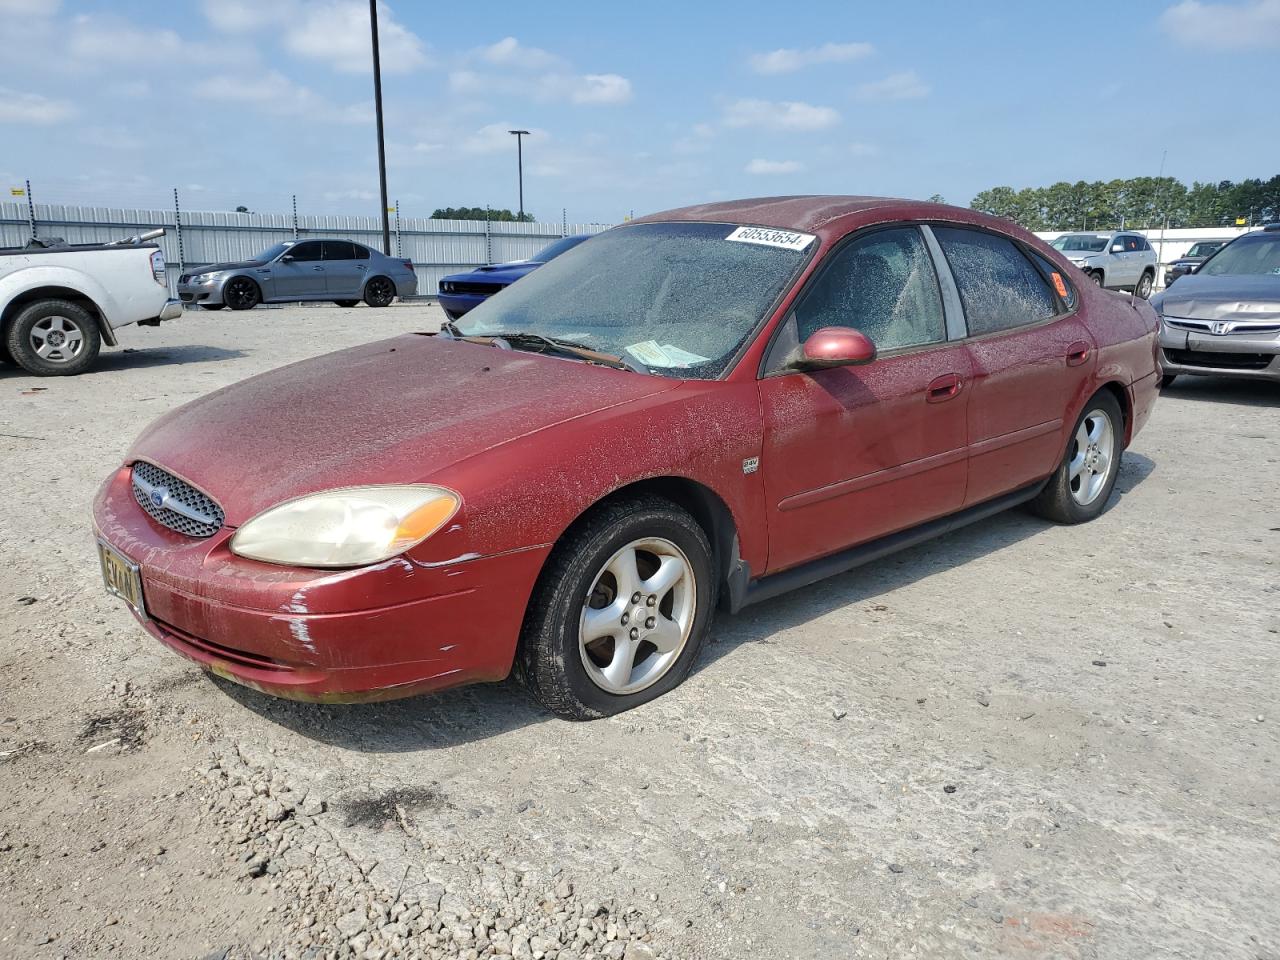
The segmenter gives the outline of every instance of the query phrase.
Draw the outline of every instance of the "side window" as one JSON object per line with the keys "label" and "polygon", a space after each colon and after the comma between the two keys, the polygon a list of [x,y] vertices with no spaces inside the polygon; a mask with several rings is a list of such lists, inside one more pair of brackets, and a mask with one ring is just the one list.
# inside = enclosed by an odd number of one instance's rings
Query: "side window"
{"label": "side window", "polygon": [[347,241],[330,241],[323,241],[324,253],[324,260],[328,261],[339,260],[349,260],[354,259],[351,242]]}
{"label": "side window", "polygon": [[917,227],[883,229],[852,242],[836,253],[822,268],[813,286],[806,292],[795,311],[799,342],[824,326],[843,326],[858,329],[869,337],[880,351],[938,342],[945,339],[944,313],[936,273],[927,249]]}
{"label": "side window", "polygon": [[1063,302],[1067,310],[1075,309],[1077,302],[1077,295],[1075,289],[1070,282],[1052,262],[1032,250],[1031,255]]}
{"label": "side window", "polygon": [[1138,238],[1133,236],[1127,236],[1124,238],[1125,242],[1125,252],[1136,252],[1140,250],[1140,242]]}
{"label": "side window", "polygon": [[964,228],[933,227],[933,232],[945,254],[960,294],[970,336],[975,336],[1004,330],[1048,319],[1058,312],[1057,304],[1045,280],[1011,240],[998,235]]}
{"label": "side window", "polygon": [[295,261],[302,262],[320,261],[322,257],[322,243],[318,241],[309,241],[296,244],[288,251]]}
{"label": "side window", "polygon": [[352,245],[354,257],[356,259],[363,260],[369,258],[369,249],[357,243],[353,243]]}

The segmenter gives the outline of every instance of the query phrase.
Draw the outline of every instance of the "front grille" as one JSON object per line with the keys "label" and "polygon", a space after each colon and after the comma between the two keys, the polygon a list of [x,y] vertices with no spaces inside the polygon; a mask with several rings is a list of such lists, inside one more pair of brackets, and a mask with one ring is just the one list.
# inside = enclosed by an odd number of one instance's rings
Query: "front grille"
{"label": "front grille", "polygon": [[[1214,335],[1256,336],[1272,334],[1280,332],[1280,322],[1238,320],[1218,321],[1225,322],[1229,325],[1224,333]],[[1212,333],[1215,321],[1209,321],[1166,317],[1165,322],[1168,326],[1181,329]]]}
{"label": "front grille", "polygon": [[1243,369],[1256,370],[1265,369],[1273,359],[1273,355],[1252,353],[1208,352],[1166,349],[1165,354],[1171,362],[1182,365],[1224,369]]}
{"label": "front grille", "polygon": [[491,295],[502,289],[506,285],[498,283],[467,281],[450,281],[441,284],[441,292],[462,294]]}
{"label": "front grille", "polygon": [[132,467],[132,488],[135,498],[144,511],[157,522],[184,535],[196,538],[207,538],[217,532],[223,524],[225,517],[223,509],[212,499],[183,480],[152,464],[138,460]]}

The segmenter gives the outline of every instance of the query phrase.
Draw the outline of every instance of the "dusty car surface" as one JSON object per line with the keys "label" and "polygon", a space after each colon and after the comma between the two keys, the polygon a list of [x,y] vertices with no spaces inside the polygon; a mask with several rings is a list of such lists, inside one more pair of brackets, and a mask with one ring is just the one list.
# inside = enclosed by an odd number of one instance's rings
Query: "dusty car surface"
{"label": "dusty car surface", "polygon": [[1181,278],[1176,285],[1153,298],[1152,304],[1161,316],[1160,343],[1164,385],[1169,385],[1179,375],[1218,376],[1245,379],[1280,381],[1280,224],[1239,236],[1208,259],[1196,271]]}
{"label": "dusty car surface", "polygon": [[354,700],[396,696],[518,674],[550,709],[573,719],[613,714],[669,691],[690,673],[717,605],[735,610],[1024,502],[1060,523],[1081,523],[1103,512],[1125,447],[1147,419],[1157,395],[1156,316],[1148,303],[1070,282],[1063,257],[1010,222],[948,206],[899,200],[809,196],[708,204],[642,218],[583,242],[436,334],[404,336],[292,365],[208,395],[163,417],[140,436],[93,505],[104,577],[154,637],[206,668],[268,693],[304,699]]}

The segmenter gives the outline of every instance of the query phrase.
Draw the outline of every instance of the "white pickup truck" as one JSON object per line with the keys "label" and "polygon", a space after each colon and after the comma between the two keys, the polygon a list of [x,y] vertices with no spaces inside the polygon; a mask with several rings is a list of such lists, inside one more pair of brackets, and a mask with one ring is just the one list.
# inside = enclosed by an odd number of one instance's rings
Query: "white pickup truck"
{"label": "white pickup truck", "polygon": [[29,245],[25,248],[0,250],[0,362],[14,363],[35,376],[73,375],[83,372],[95,361],[103,342],[116,346],[115,329],[130,324],[153,325],[182,315],[182,304],[168,296],[163,252],[155,244],[146,242],[165,233],[160,229],[119,241],[98,245]]}

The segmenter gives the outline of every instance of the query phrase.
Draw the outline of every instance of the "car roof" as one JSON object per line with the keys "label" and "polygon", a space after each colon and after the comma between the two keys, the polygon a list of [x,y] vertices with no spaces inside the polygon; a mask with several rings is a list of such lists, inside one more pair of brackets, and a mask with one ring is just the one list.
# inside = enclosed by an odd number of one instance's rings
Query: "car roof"
{"label": "car roof", "polygon": [[814,233],[830,241],[864,225],[905,220],[922,220],[984,226],[1033,243],[1035,238],[1013,221],[950,205],[905,199],[864,196],[799,195],[753,198],[695,205],[647,215],[624,225],[674,221],[719,222],[756,225]]}

